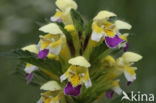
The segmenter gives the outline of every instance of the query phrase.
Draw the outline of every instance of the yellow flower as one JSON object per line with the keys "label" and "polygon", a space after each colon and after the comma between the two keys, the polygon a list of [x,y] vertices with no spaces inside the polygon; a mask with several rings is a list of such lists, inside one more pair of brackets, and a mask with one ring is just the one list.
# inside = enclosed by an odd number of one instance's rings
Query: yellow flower
{"label": "yellow flower", "polygon": [[81,66],[87,68],[91,66],[89,62],[82,56],[78,56],[74,58],[73,58],[68,61],[69,64]]}
{"label": "yellow flower", "polygon": [[117,15],[112,12],[107,11],[103,10],[102,12],[101,10],[93,20],[92,29],[93,33],[92,31],[91,39],[97,42],[99,42],[103,36],[107,36],[112,38],[116,35],[118,35],[120,38],[121,33],[118,31],[121,29],[126,29],[130,30],[131,29],[131,25],[125,22],[120,20],[116,20],[115,22],[110,22],[109,19],[110,17],[114,17]]}
{"label": "yellow flower", "polygon": [[[24,70],[26,73],[31,74],[33,71],[38,70],[38,67],[29,63],[26,63],[26,66]],[[37,49],[35,44],[31,44],[31,45],[26,46],[21,49],[25,51],[26,51],[26,50],[33,53],[37,54],[38,53],[38,49]]]}
{"label": "yellow flower", "polygon": [[123,21],[119,20],[117,20],[116,22],[115,20],[115,24],[118,30],[119,29],[127,29],[129,30],[133,27],[131,25]]}
{"label": "yellow flower", "polygon": [[106,11],[107,10],[102,10],[102,12],[101,10],[93,20],[96,22],[102,23],[109,19],[111,17],[113,17],[117,15],[112,12]]}
{"label": "yellow flower", "polygon": [[50,34],[56,35],[63,34],[59,27],[58,28],[57,24],[53,23],[48,23],[50,24],[45,25],[40,28],[39,27],[39,31],[40,31]]}
{"label": "yellow flower", "polygon": [[136,53],[130,52],[126,52],[122,55],[123,56],[117,59],[117,65],[118,63],[120,70],[122,67],[125,76],[127,80],[128,81],[132,82],[136,79],[136,75],[135,70],[137,70],[137,68],[136,67],[132,67],[133,64],[138,61],[142,59],[142,56]]}
{"label": "yellow flower", "polygon": [[68,79],[74,88],[75,87],[79,85],[84,83],[87,88],[92,86],[91,81],[89,77],[88,67],[90,67],[90,65],[87,60],[83,57],[82,56],[78,56],[78,57],[73,58],[68,61],[68,63],[72,64],[64,74],[60,77],[61,81],[61,82],[65,80],[66,79]]}
{"label": "yellow flower", "polygon": [[123,91],[120,87],[119,82],[121,80],[116,80],[112,82],[112,84],[113,88],[112,88],[115,92],[116,93],[119,95],[121,95]]}
{"label": "yellow flower", "polygon": [[41,90],[52,91],[56,91],[61,89],[60,85],[55,81],[48,81],[47,83],[43,84],[40,88]]}
{"label": "yellow flower", "polygon": [[26,46],[21,49],[25,51],[26,51],[26,50],[33,53],[37,54],[38,53],[38,49],[36,48],[36,44],[33,44]]}
{"label": "yellow flower", "polygon": [[73,0],[57,0],[56,3],[56,4],[59,9],[59,11],[57,8],[55,15],[51,17],[51,20],[55,22],[62,22],[63,20],[64,24],[72,24],[72,20],[70,15],[70,11],[71,9],[75,9],[76,10],[77,9],[77,5],[75,1]]}
{"label": "yellow flower", "polygon": [[48,81],[48,82],[42,85],[40,89],[46,91],[46,92],[41,94],[41,97],[39,101],[38,102],[38,103],[42,102],[40,103],[60,103],[60,99],[62,98],[63,93],[62,92],[58,92],[56,95],[55,91],[61,91],[61,88],[59,84],[55,81]]}
{"label": "yellow flower", "polygon": [[71,9],[71,8],[76,9],[77,9],[77,5],[74,0],[57,0],[56,3],[57,6],[60,10],[65,12]]}
{"label": "yellow flower", "polygon": [[26,66],[24,70],[26,73],[30,74],[34,71],[38,70],[38,67],[29,63],[26,63]]}
{"label": "yellow flower", "polygon": [[69,33],[70,31],[70,33],[73,39],[74,37],[75,39],[76,34],[77,35],[74,25],[66,25],[65,28]]}
{"label": "yellow flower", "polygon": [[[50,24],[44,26],[39,29],[39,30],[50,34],[43,35],[45,36],[40,36],[40,40],[38,44],[38,49],[48,49],[50,53],[47,55],[50,57],[55,57],[54,55],[60,55],[65,59],[67,59],[67,61],[70,57],[70,52],[66,42],[66,38],[65,36],[58,26],[54,23],[50,23]],[[51,54],[55,54],[53,55]]]}
{"label": "yellow flower", "polygon": [[103,36],[107,35],[108,36],[113,37],[115,35],[114,31],[115,33],[115,28],[114,24],[113,24],[107,20],[111,17],[115,16],[117,15],[113,13],[108,11],[103,10],[102,12],[101,10],[93,20],[92,29],[93,30],[92,34],[91,39],[97,42],[99,42]]}

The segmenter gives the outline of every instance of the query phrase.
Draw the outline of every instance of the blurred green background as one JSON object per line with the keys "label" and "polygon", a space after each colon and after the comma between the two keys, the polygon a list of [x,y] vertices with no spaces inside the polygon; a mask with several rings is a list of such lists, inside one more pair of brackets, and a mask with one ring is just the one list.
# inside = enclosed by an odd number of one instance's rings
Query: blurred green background
{"label": "blurred green background", "polygon": [[[128,91],[140,91],[143,93],[152,93],[156,94],[156,45],[156,4],[156,0],[75,0],[79,5],[79,10],[84,17],[90,19],[94,17],[98,12],[100,10],[104,9],[112,11],[116,13],[119,18],[128,22],[133,25],[133,29],[131,31],[132,36],[129,39],[130,46],[130,50],[139,53],[144,56],[143,60],[135,65],[138,66],[137,75],[137,80],[129,87],[123,87]],[[0,0],[0,52],[7,52],[11,50],[11,49],[20,48],[26,45],[33,43],[37,43],[40,32],[38,30],[39,26],[38,25],[39,22],[45,22],[45,18],[49,19],[54,13],[56,7],[53,0]],[[16,67],[17,61],[13,58],[5,57],[1,56],[0,59],[0,103],[36,103],[40,96],[40,92],[39,88],[35,88],[27,84],[16,77],[11,75]],[[103,103],[102,99],[100,103]]]}

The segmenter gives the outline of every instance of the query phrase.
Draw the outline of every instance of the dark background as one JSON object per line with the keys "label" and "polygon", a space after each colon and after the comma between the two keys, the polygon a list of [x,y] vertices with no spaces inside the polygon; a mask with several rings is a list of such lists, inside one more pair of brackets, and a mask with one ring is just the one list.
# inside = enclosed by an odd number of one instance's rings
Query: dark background
{"label": "dark background", "polygon": [[[137,73],[137,80],[128,88],[124,86],[123,88],[128,91],[141,91],[141,93],[151,93],[156,94],[156,52],[156,10],[156,0],[75,0],[79,5],[78,9],[84,17],[90,19],[94,17],[98,12],[100,10],[104,9],[112,11],[116,13],[119,18],[128,22],[133,25],[133,29],[130,31],[132,36],[129,37],[130,51],[133,51],[139,53],[144,57],[143,60],[136,64],[138,68]],[[56,7],[54,4],[55,0],[0,0],[0,52],[7,52],[11,50],[11,49],[20,48],[26,45],[33,43],[37,43],[40,32],[38,32],[39,22],[45,23],[45,18],[49,19],[54,13]],[[39,88],[36,88],[26,84],[25,82],[12,75],[12,73],[16,67],[17,61],[13,58],[5,57],[1,56],[0,59],[0,103],[36,103],[40,96],[40,92]],[[102,99],[100,103],[103,103]]]}

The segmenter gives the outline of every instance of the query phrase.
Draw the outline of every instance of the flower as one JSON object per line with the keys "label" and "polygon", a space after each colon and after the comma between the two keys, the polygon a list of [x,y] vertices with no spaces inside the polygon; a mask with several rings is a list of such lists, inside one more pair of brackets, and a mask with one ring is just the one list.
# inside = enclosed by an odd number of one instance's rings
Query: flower
{"label": "flower", "polygon": [[111,48],[114,48],[120,43],[124,41],[121,39],[120,38],[118,35],[116,35],[112,38],[108,36],[105,37],[105,41],[107,45]]}
{"label": "flower", "polygon": [[111,99],[114,93],[114,91],[112,90],[110,90],[106,92],[106,97],[109,99]]}
{"label": "flower", "polygon": [[74,88],[70,82],[68,82],[67,85],[64,90],[65,92],[64,91],[65,95],[67,95],[78,96],[80,94],[80,90],[82,86],[83,85],[79,85],[75,87]]}
{"label": "flower", "polygon": [[39,30],[44,32],[46,33],[50,33],[43,36],[40,36],[40,40],[38,44],[38,49],[41,50],[47,49],[50,51],[48,52],[55,55],[59,55],[60,52],[62,48],[62,46],[65,41],[65,37],[62,32],[56,24],[52,23],[49,24],[44,26],[39,29]]}
{"label": "flower", "polygon": [[121,95],[123,91],[120,87],[119,82],[121,80],[113,80],[111,84],[111,88],[108,90],[107,90],[105,94],[108,99],[111,99],[114,93],[114,92],[118,94],[119,95]]}
{"label": "flower", "polygon": [[136,79],[136,75],[135,70],[137,70],[137,68],[136,67],[132,67],[133,64],[138,61],[142,59],[142,56],[136,53],[130,52],[126,52],[122,55],[123,56],[119,58],[118,57],[117,62],[119,66],[119,68],[123,68],[123,71],[126,78],[128,82],[132,82]]}
{"label": "flower", "polygon": [[26,66],[24,70],[27,74],[31,74],[33,71],[38,70],[38,67],[29,63],[26,63]]}
{"label": "flower", "polygon": [[[61,82],[67,79],[68,79],[69,83],[68,81],[68,84],[65,89],[65,94],[70,94],[71,92],[71,90],[70,91],[70,93],[68,93],[69,89],[70,89],[74,90],[76,89],[74,88],[81,88],[81,85],[84,83],[87,89],[88,88],[92,86],[92,85],[91,81],[89,77],[88,67],[90,67],[90,63],[83,57],[82,56],[78,56],[78,57],[73,58],[68,61],[68,63],[72,64],[64,74],[60,77],[61,81]],[[71,82],[71,86],[70,84]]]}
{"label": "flower", "polygon": [[119,95],[121,95],[123,90],[120,88],[119,81],[121,80],[116,80],[112,82],[112,84],[113,88],[111,89],[115,90],[113,91]]}
{"label": "flower", "polygon": [[[62,99],[63,94],[62,94],[60,85],[55,81],[48,81],[48,82],[42,85],[40,89],[46,91],[45,93],[41,93],[41,97],[37,103],[60,103],[61,97]],[[59,92],[55,95],[56,90],[57,91],[59,91],[61,92]]]}
{"label": "flower", "polygon": [[31,44],[31,45],[26,46],[22,48],[22,50],[31,52],[37,54],[38,53],[38,49],[37,49],[35,44]]}
{"label": "flower", "polygon": [[56,91],[61,89],[60,85],[55,81],[49,81],[47,82],[40,87],[41,90],[52,91]]}
{"label": "flower", "polygon": [[[39,69],[38,68],[38,67],[29,63],[26,63],[26,66],[24,70],[26,74],[26,82],[29,83],[30,83],[33,78],[33,72]],[[30,44],[32,45],[29,45],[25,47],[22,48],[22,50],[26,51],[26,50],[33,53],[37,54],[38,52],[38,51],[35,44]]]}
{"label": "flower", "polygon": [[40,50],[37,56],[37,57],[41,59],[45,59],[47,56],[49,52],[49,50],[47,49],[42,49],[44,50]]}
{"label": "flower", "polygon": [[[49,33],[43,36],[40,36],[40,40],[37,47],[39,47],[37,48],[41,51],[45,49],[49,50],[49,52],[48,56],[53,55],[57,55],[55,56],[61,55],[63,58],[68,60],[70,57],[70,52],[66,42],[66,38],[62,31],[59,28],[55,23],[52,23],[48,24],[40,28],[39,30],[44,32],[47,33]],[[45,54],[47,53],[42,52]]]}
{"label": "flower", "polygon": [[[121,20],[117,20],[117,16],[115,13],[104,10],[100,11],[94,18],[94,19],[88,22],[82,22],[84,21],[82,17],[76,10],[78,7],[74,0],[56,0],[56,7],[57,5],[56,13],[51,18],[52,23],[49,23],[39,28],[44,34],[39,36],[40,39],[37,45],[35,44],[27,46],[18,51],[13,52],[26,63],[25,70],[27,83],[30,83],[34,75],[35,77],[33,81],[37,84],[42,84],[44,80],[46,83],[39,88],[43,91],[40,98],[37,103],[57,103],[78,102],[82,101],[85,103],[89,103],[93,101],[98,100],[105,94],[108,99],[112,98],[113,94],[116,93],[119,95],[126,93],[120,87],[118,78],[123,74],[127,80],[127,87],[136,79],[136,75],[135,71],[137,68],[133,66],[133,64],[143,58],[139,54],[131,52],[126,52],[129,46],[128,41],[129,33],[120,30],[126,29],[129,30],[133,27],[129,24]],[[120,57],[116,59],[112,56],[119,57],[115,54],[120,54],[120,48],[124,50],[124,54]],[[26,57],[29,51],[32,57]],[[21,73],[20,69],[17,69],[17,73]],[[61,82],[67,80],[66,84]],[[36,55],[36,58],[33,56]]]}
{"label": "flower", "polygon": [[[123,38],[119,38],[122,37],[121,32],[120,34],[119,30],[124,29],[129,29],[127,30],[131,29],[131,25],[125,22],[120,20],[116,20],[115,22],[111,22],[108,20],[112,17],[114,17],[117,15],[113,13],[108,11],[102,10],[104,11],[100,11],[97,15],[93,20],[94,20],[92,25],[92,29],[93,31],[91,36],[91,40],[98,42],[99,42],[104,39],[106,43],[106,45],[110,48],[114,48],[118,46],[118,45],[124,41],[124,39]],[[127,45],[123,46],[126,47],[126,46]]]}
{"label": "flower", "polygon": [[71,9],[75,9],[76,10],[77,9],[77,5],[75,1],[73,0],[57,0],[56,3],[56,4],[59,9],[56,9],[56,11],[55,15],[51,17],[51,21],[56,22],[62,22],[66,24],[72,24],[72,19],[71,18],[70,11]]}

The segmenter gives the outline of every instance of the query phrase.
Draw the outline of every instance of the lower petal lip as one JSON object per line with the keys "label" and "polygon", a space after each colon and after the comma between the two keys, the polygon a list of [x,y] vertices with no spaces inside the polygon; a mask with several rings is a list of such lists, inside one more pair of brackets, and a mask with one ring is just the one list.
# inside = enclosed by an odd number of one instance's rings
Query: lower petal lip
{"label": "lower petal lip", "polygon": [[44,50],[40,50],[37,56],[37,58],[44,59],[45,59],[49,52],[49,50],[47,49],[42,49]]}
{"label": "lower petal lip", "polygon": [[106,97],[109,99],[111,99],[114,93],[114,91],[112,90],[110,90],[106,92]]}
{"label": "lower petal lip", "polygon": [[26,80],[27,84],[29,84],[33,78],[33,74],[32,73],[30,74],[26,74]]}
{"label": "lower petal lip", "polygon": [[121,42],[122,42],[124,41],[120,38],[119,37],[118,35],[113,36],[115,37],[111,37],[105,36],[105,41],[108,47],[110,48],[114,48],[118,46]]}
{"label": "lower petal lip", "polygon": [[80,94],[81,88],[83,86],[79,85],[75,87],[74,88],[70,82],[68,82],[67,85],[64,90],[64,94],[67,95],[78,96]]}

